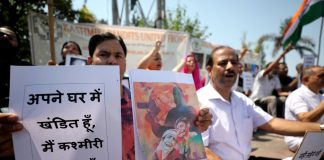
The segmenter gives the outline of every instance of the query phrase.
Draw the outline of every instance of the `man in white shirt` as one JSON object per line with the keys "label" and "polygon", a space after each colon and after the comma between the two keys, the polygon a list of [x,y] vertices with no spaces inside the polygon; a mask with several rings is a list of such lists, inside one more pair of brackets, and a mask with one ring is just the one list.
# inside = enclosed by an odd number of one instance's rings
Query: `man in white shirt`
{"label": "man in white shirt", "polygon": [[[285,118],[289,120],[301,121],[308,122],[315,122],[324,123],[324,95],[320,94],[320,90],[324,85],[324,67],[311,67],[304,70],[302,79],[303,85],[289,95],[286,101]],[[285,136],[285,142],[288,146],[291,151],[296,151],[300,145],[302,141],[302,137]]]}
{"label": "man in white shirt", "polygon": [[[278,64],[281,59],[290,49],[291,48],[288,48],[281,54],[276,58],[276,60],[266,65],[266,68],[262,70],[256,75],[250,97],[256,104],[260,106],[266,111],[270,114],[275,117],[283,117],[284,111],[284,103],[288,94],[287,92],[282,92],[281,88],[282,88],[277,72],[278,72]],[[273,95],[273,91],[277,92],[278,94],[277,96]]]}
{"label": "man in white shirt", "polygon": [[313,123],[290,121],[278,118],[274,118],[259,107],[255,105],[253,101],[241,93],[231,90],[234,84],[238,73],[238,65],[239,61],[234,49],[226,46],[219,46],[213,50],[206,69],[210,78],[210,83],[206,86],[197,91],[198,99],[202,106],[207,106],[212,114],[213,116],[211,125],[208,130],[202,133],[204,144],[206,148],[206,152],[211,152],[217,154],[222,160],[231,160],[248,159],[251,151],[251,141],[253,133],[253,129],[259,127],[259,128],[270,132],[286,135],[304,136],[305,130],[320,131],[320,123]]}

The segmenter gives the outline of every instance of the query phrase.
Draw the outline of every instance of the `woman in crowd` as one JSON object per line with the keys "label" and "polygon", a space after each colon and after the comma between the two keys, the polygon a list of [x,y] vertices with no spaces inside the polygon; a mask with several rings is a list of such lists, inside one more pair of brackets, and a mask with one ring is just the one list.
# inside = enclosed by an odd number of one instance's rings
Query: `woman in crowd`
{"label": "woman in crowd", "polygon": [[[62,61],[57,65],[65,65],[66,56],[69,54],[74,55],[82,55],[82,52],[80,46],[74,41],[68,41],[64,43],[61,50]],[[48,65],[56,65],[53,60],[49,60],[48,63]]]}
{"label": "woman in crowd", "polygon": [[194,55],[192,54],[190,54],[186,56],[177,66],[173,68],[173,71],[187,73],[192,74],[196,89],[197,90],[201,88],[202,86],[201,80],[200,79],[200,75],[199,71],[198,62]]}

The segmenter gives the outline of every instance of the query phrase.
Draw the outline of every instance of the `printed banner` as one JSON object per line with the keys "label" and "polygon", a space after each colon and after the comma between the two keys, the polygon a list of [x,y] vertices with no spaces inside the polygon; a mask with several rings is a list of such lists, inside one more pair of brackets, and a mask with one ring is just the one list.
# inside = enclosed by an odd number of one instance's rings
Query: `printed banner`
{"label": "printed banner", "polygon": [[[144,55],[145,55],[154,47],[156,40],[162,40],[162,45],[160,51],[162,55],[163,70],[171,70],[184,56],[188,52],[189,38],[188,33],[167,30],[148,28],[114,26],[110,26],[101,24],[75,23],[71,23],[55,19],[54,31],[55,39],[56,61],[60,62],[62,59],[60,54],[63,43],[70,40],[77,42],[81,47],[83,56],[88,56],[88,42],[92,35],[106,32],[108,31],[120,36],[124,39],[128,50],[127,55],[127,69],[136,68],[137,64]],[[33,65],[45,65],[50,58],[49,34],[47,17],[40,14],[31,12],[28,19],[29,25],[29,30],[31,34],[30,40],[31,44]]]}

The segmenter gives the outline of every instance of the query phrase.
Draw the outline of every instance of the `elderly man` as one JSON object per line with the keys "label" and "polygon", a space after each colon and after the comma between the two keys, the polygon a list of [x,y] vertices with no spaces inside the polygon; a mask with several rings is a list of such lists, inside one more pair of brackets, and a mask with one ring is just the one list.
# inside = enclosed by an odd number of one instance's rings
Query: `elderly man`
{"label": "elderly man", "polygon": [[238,72],[238,67],[239,61],[234,49],[226,46],[219,46],[212,51],[208,63],[207,70],[210,77],[210,83],[206,86],[197,91],[198,99],[202,105],[208,107],[213,116],[211,125],[206,132],[202,132],[204,143],[208,152],[212,152],[218,155],[222,160],[229,160],[248,159],[251,151],[251,141],[254,128],[260,127],[259,128],[269,132],[286,135],[303,136],[306,130],[313,131],[320,131],[323,126],[318,123],[301,122],[291,121],[273,117],[264,111],[259,107],[255,105],[253,101],[241,93],[232,90],[232,87],[235,83]]}
{"label": "elderly man", "polygon": [[[291,93],[288,97],[286,101],[285,118],[291,120],[309,122],[315,122],[324,123],[324,95],[320,94],[320,89],[324,87],[324,68],[317,66],[315,67],[311,67],[304,70],[302,79],[303,83],[300,88]],[[285,136],[285,141],[291,151],[296,151],[300,145],[302,141],[302,137]]]}
{"label": "elderly man", "polygon": [[[125,44],[121,38],[114,35],[114,34],[107,32],[108,33],[99,34],[92,36],[89,42],[89,52],[88,63],[92,65],[118,65],[120,69],[120,77],[122,80],[126,67],[126,59],[127,49]],[[131,100],[129,90],[121,85],[121,99],[122,133],[122,160],[131,160],[135,159],[134,135]],[[18,120],[17,115],[10,113],[0,113],[0,158],[6,158],[13,155],[13,148],[11,138],[11,132],[18,131],[23,128],[22,124]],[[199,129],[203,131],[207,129],[210,123],[211,119],[211,115],[206,108],[200,110],[199,114],[196,119],[195,123]]]}

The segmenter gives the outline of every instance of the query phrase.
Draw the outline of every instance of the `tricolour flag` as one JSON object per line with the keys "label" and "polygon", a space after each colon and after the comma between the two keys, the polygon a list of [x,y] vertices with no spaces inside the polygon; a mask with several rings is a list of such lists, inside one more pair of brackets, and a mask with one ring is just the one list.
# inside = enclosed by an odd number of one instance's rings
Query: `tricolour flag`
{"label": "tricolour flag", "polygon": [[294,46],[300,38],[303,26],[310,23],[320,17],[324,17],[324,0],[304,0],[303,2],[289,22],[287,26],[284,31],[283,35],[282,44],[283,48],[287,48],[285,47],[290,43]]}

